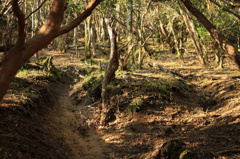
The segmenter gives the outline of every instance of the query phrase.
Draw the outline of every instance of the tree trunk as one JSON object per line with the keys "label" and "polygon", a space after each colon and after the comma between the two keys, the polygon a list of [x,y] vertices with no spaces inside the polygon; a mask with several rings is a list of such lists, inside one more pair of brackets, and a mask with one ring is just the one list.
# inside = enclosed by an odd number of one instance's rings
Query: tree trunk
{"label": "tree trunk", "polygon": [[194,7],[190,0],[181,0],[190,13],[191,13],[201,22],[211,35],[214,40],[228,53],[230,57],[235,63],[238,67],[239,70],[240,68],[240,54],[235,46],[229,42],[220,32],[221,31],[217,30],[215,26],[201,13],[198,9]]}
{"label": "tree trunk", "polygon": [[48,18],[45,23],[34,37],[25,42],[25,36],[26,38],[25,29],[25,21],[24,16],[20,9],[20,7],[17,2],[17,0],[12,1],[13,10],[15,14],[18,19],[18,39],[16,45],[5,53],[6,55],[0,64],[0,102],[6,93],[11,81],[12,81],[17,72],[25,62],[37,52],[48,45],[52,40],[58,36],[71,31],[75,27],[76,27],[84,20],[90,15],[93,10],[102,0],[92,0],[85,9],[86,10],[82,11],[80,16],[71,22],[67,25],[61,28],[61,25],[63,20],[63,16],[65,8],[66,0],[58,1],[60,0],[53,0],[51,10]]}
{"label": "tree trunk", "polygon": [[[13,7],[17,7],[15,13],[18,18],[19,27],[18,32],[19,33],[18,38],[17,44],[13,48],[6,52],[6,55],[2,61],[0,65],[0,100],[2,99],[6,92],[8,88],[10,83],[17,72],[26,61],[38,51],[42,48],[49,44],[56,36],[56,34],[59,29],[63,19],[63,16],[65,3],[64,1],[60,1],[60,2],[55,0],[54,2],[53,0],[51,12],[47,21],[46,22],[39,31],[38,34],[31,39],[25,43],[24,44],[25,38],[26,36],[24,31],[25,29],[24,16],[22,12],[21,11],[19,6],[13,3]],[[55,12],[60,13],[56,15]]]}
{"label": "tree trunk", "polygon": [[104,125],[106,121],[106,117],[109,110],[108,104],[107,101],[107,86],[112,79],[115,78],[115,71],[117,70],[119,65],[118,61],[119,59],[117,51],[117,46],[116,37],[117,35],[114,29],[110,26],[109,21],[110,20],[106,18],[105,21],[106,24],[108,29],[108,33],[109,35],[111,48],[110,49],[110,60],[107,68],[105,74],[104,78],[102,82],[102,93],[101,95],[102,99],[102,103],[100,108],[101,112],[100,123],[102,125]]}
{"label": "tree trunk", "polygon": [[[78,41],[78,27],[75,27],[73,31],[73,44],[75,48],[75,52],[76,58],[79,58]],[[77,13],[78,12],[74,13],[74,17],[76,18],[77,17]]]}
{"label": "tree trunk", "polygon": [[[240,51],[240,19],[238,19],[238,33],[237,37],[238,41],[238,51]],[[239,13],[240,11],[240,6],[238,9]]]}
{"label": "tree trunk", "polygon": [[78,28],[76,27],[74,28],[74,32],[73,39],[74,37],[73,42],[73,44],[75,48],[75,52],[76,58],[79,58],[78,43],[78,36],[77,31],[78,33]]}
{"label": "tree trunk", "polygon": [[121,64],[121,69],[124,70],[128,70],[128,66],[127,63],[131,53],[134,46],[135,45],[131,45],[131,46],[128,52],[124,54],[123,60],[122,58],[120,62]]}
{"label": "tree trunk", "polygon": [[169,48],[174,55],[176,53],[175,44],[174,40],[173,40],[171,32],[167,30],[166,26],[160,18],[159,20],[159,24],[160,30],[162,37],[165,37],[166,41],[166,42],[169,46]]}
{"label": "tree trunk", "polygon": [[199,60],[204,67],[206,65],[206,61],[204,57],[204,51],[202,49],[200,40],[197,32],[193,22],[189,19],[188,15],[186,14],[184,10],[180,9],[180,11],[182,15],[188,30],[190,35],[196,51],[198,56]]}
{"label": "tree trunk", "polygon": [[139,23],[137,24],[139,28],[138,31],[139,42],[138,51],[139,49],[138,56],[138,68],[141,69],[143,64],[143,60],[146,55],[144,53],[148,52],[149,55],[153,55],[152,54],[149,50],[147,46],[148,45],[145,45],[147,41],[151,36],[152,34],[150,36],[146,37],[144,35],[144,23],[145,17],[150,8],[150,7],[152,3],[152,1],[149,1],[147,7],[146,11],[142,14],[140,14],[140,10],[142,6],[141,2],[139,2],[139,11],[137,15],[138,15]]}
{"label": "tree trunk", "polygon": [[170,20],[169,21],[169,22],[173,38],[174,42],[175,46],[174,44],[174,50],[175,48],[179,59],[181,63],[184,62],[183,55],[184,54],[181,54],[179,46],[180,46],[180,43],[177,37],[177,33],[176,35],[175,30],[173,26],[174,22],[174,21],[176,17],[174,17]]}
{"label": "tree trunk", "polygon": [[[125,57],[126,63],[127,65],[127,61],[129,57],[132,52],[132,41],[133,37],[132,39],[133,35],[133,18],[132,20],[133,16],[132,18],[133,14],[132,16],[133,12],[133,1],[131,0],[127,0],[127,27],[128,33],[127,33],[128,35],[127,40],[131,42],[128,43],[128,51],[126,51],[130,54],[126,56]],[[134,56],[132,56],[132,62],[134,65],[135,61]],[[127,70],[128,69],[126,64],[124,67],[124,70]]]}
{"label": "tree trunk", "polygon": [[90,31],[91,27],[92,19],[90,16],[85,22],[85,59],[88,60],[86,59],[91,59],[92,57],[91,42],[91,35]]}
{"label": "tree trunk", "polygon": [[219,69],[223,69],[224,68],[223,65],[224,54],[224,50],[221,48],[219,46],[216,42],[213,46],[214,48],[215,53],[216,51],[215,56],[215,63],[217,64],[217,68]]}

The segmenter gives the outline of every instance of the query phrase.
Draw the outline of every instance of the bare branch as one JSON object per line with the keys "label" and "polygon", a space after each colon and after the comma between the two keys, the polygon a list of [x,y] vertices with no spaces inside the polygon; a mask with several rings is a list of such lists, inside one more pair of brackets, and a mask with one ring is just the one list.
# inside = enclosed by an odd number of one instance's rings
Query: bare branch
{"label": "bare branch", "polygon": [[223,9],[222,10],[234,15],[235,16],[239,19],[240,19],[240,14],[236,12],[226,8],[226,7],[223,6],[218,3],[214,0],[210,0],[210,1],[219,7]]}
{"label": "bare branch", "polygon": [[[4,7],[1,11],[1,14],[7,14],[7,12],[12,8],[11,1],[13,0],[9,0],[6,4],[5,6],[5,10]],[[20,0],[18,3],[19,5],[23,3],[24,0]]]}
{"label": "bare branch", "polygon": [[39,10],[43,5],[46,1],[47,1],[49,0],[44,0],[38,7],[38,8],[31,12],[25,19],[26,20],[33,14]]}
{"label": "bare branch", "polygon": [[147,8],[145,12],[142,16],[142,18],[143,20],[149,10],[152,3],[152,1],[149,1],[148,6],[147,4]]}
{"label": "bare branch", "polygon": [[[28,15],[25,19],[26,20],[33,14],[40,9],[45,2],[49,0],[44,0],[39,6],[39,7]],[[11,28],[9,32],[6,34],[5,33],[5,37],[11,33],[16,27],[18,25],[14,24]],[[11,8],[12,8],[12,5],[8,7],[10,8],[6,9],[8,10],[4,12],[5,15],[7,11]],[[23,2],[21,1],[17,3],[19,4],[19,5]]]}
{"label": "bare branch", "polygon": [[235,20],[232,25],[226,28],[222,29],[222,31],[223,31],[233,28],[231,27],[235,27],[234,26],[238,21],[239,20]]}
{"label": "bare branch", "polygon": [[76,27],[89,16],[90,16],[92,12],[103,0],[93,0],[91,1],[90,1],[85,9],[85,10],[82,11],[80,15],[80,17],[79,15],[76,19],[69,23],[65,26],[60,29],[58,35],[61,35],[70,31],[74,28]]}
{"label": "bare branch", "polygon": [[132,40],[131,38],[127,43],[117,50],[117,52],[119,52],[124,48],[128,46],[129,42],[133,41]]}
{"label": "bare branch", "polygon": [[2,6],[2,10],[1,8],[0,14],[4,14],[2,13],[6,14],[7,13],[3,11],[7,10],[9,10],[5,8],[9,8],[9,7],[11,3],[11,1],[9,0],[10,1],[5,1],[3,5]]}
{"label": "bare branch", "polygon": [[121,25],[125,27],[127,27],[126,24],[125,24],[119,20],[121,19],[119,18],[115,18],[117,17],[113,16],[114,20],[115,20]]}
{"label": "bare branch", "polygon": [[239,2],[236,2],[230,1],[234,4],[232,4],[229,2],[225,0],[220,0],[229,6],[233,8],[238,7],[239,7]]}

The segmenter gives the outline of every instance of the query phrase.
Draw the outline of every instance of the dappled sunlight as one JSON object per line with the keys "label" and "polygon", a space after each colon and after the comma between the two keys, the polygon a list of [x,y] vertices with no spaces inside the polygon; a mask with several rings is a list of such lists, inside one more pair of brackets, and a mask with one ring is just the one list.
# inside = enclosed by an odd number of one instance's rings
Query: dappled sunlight
{"label": "dappled sunlight", "polygon": [[102,138],[105,142],[109,144],[109,143],[112,144],[110,143],[115,144],[120,144],[124,142],[123,137],[122,139],[122,135],[119,131],[118,133],[113,133],[102,136]]}
{"label": "dappled sunlight", "polygon": [[[51,4],[48,0],[38,1],[23,1],[23,3],[9,3],[10,0],[2,0],[0,6],[0,98],[5,97],[0,102],[0,159],[56,159],[184,159],[235,159],[240,158],[240,72],[238,68],[240,64],[239,45],[239,16],[235,9],[240,6],[234,0],[229,3],[223,1],[196,1],[184,0],[176,2],[163,0],[121,1],[93,0],[89,2],[74,0],[63,1],[55,0]],[[17,76],[13,77],[18,69]]]}
{"label": "dappled sunlight", "polygon": [[[186,145],[186,148],[192,152],[196,153],[202,158],[213,158],[214,154],[224,156],[224,149],[236,149],[239,123],[240,104],[239,97],[239,81],[234,79],[223,79],[219,77],[234,75],[238,76],[238,72],[227,69],[222,71],[216,72],[210,68],[205,70],[192,63],[188,68],[179,67],[177,60],[169,64],[167,59],[160,64],[166,71],[159,70],[156,64],[151,67],[145,64],[143,69],[132,71],[123,71],[119,70],[116,74],[116,79],[111,82],[109,86],[111,107],[116,108],[113,119],[105,126],[99,126],[97,121],[99,116],[98,107],[101,104],[99,86],[103,72],[100,68],[97,62],[92,64],[80,63],[78,58],[74,59],[69,59],[69,53],[61,53],[52,51],[45,53],[40,56],[50,56],[54,55],[53,64],[67,73],[75,80],[71,87],[63,84],[63,87],[55,86],[54,90],[59,93],[48,94],[52,96],[58,95],[58,101],[55,101],[52,110],[41,117],[48,120],[45,125],[41,125],[41,129],[46,131],[56,137],[50,143],[57,143],[56,138],[59,139],[64,146],[68,147],[67,152],[70,159],[76,156],[82,156],[86,158],[94,158],[94,156],[117,158],[149,158],[159,151],[160,147],[166,142],[174,139],[183,141]],[[23,99],[31,103],[30,97],[38,92],[38,85],[46,86],[49,81],[45,78],[37,78],[42,72],[38,70],[24,70],[19,72],[15,82],[12,83],[13,89],[21,90],[24,92],[10,90],[9,94],[4,99],[2,107],[8,106],[14,112],[29,118],[35,114],[33,110],[41,110],[38,104],[26,105],[23,109],[19,104],[19,99]],[[219,138],[222,140],[221,147],[217,146]],[[36,91],[30,95],[25,90]],[[178,76],[173,73],[180,73],[183,77]],[[46,104],[49,102],[44,101],[39,103]],[[102,60],[93,58],[93,61]]]}

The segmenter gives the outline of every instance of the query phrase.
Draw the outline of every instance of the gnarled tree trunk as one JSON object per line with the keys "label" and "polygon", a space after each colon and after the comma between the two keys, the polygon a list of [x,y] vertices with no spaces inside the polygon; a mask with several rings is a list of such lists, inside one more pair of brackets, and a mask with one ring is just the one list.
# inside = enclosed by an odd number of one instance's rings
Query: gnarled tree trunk
{"label": "gnarled tree trunk", "polygon": [[51,10],[48,18],[45,23],[40,29],[36,35],[27,41],[25,42],[26,37],[25,28],[25,20],[24,15],[19,7],[18,0],[12,0],[12,5],[13,11],[18,20],[18,39],[16,45],[12,48],[6,52],[6,55],[0,64],[0,102],[5,95],[10,83],[13,79],[17,72],[25,62],[37,52],[48,45],[52,40],[61,35],[70,31],[77,26],[90,15],[93,10],[102,0],[92,0],[85,9],[85,10],[81,12],[80,16],[62,28],[61,26],[63,19],[63,15],[66,8],[66,0],[53,0]]}
{"label": "gnarled tree trunk", "polygon": [[100,124],[103,125],[105,124],[108,111],[109,111],[109,106],[107,102],[107,86],[112,79],[115,78],[115,73],[118,68],[119,64],[119,56],[117,50],[117,46],[116,37],[117,35],[115,31],[110,25],[109,19],[106,18],[105,21],[108,30],[110,41],[110,47],[111,45],[110,52],[110,60],[107,68],[105,74],[104,78],[102,82],[102,93],[101,95],[102,99],[102,103],[100,109],[101,111]]}
{"label": "gnarled tree trunk", "polygon": [[230,57],[235,63],[238,67],[239,70],[240,68],[240,54],[235,46],[228,41],[220,32],[220,31],[216,29],[216,28],[201,12],[196,8],[195,8],[190,0],[181,0],[182,2],[188,10],[191,13],[201,22],[211,35],[214,40],[228,53]]}

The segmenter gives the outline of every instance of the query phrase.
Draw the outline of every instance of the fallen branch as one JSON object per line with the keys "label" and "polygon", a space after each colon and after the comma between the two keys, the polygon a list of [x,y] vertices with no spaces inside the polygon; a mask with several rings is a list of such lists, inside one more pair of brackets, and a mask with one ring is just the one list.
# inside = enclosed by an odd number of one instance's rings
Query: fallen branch
{"label": "fallen branch", "polygon": [[165,73],[170,73],[179,77],[183,79],[185,79],[185,76],[179,73],[171,71],[162,67],[161,65],[158,65],[159,70],[164,72]]}
{"label": "fallen branch", "polygon": [[234,149],[230,150],[225,150],[218,153],[218,155],[223,155],[231,153],[231,154],[234,153],[240,153],[240,149]]}

